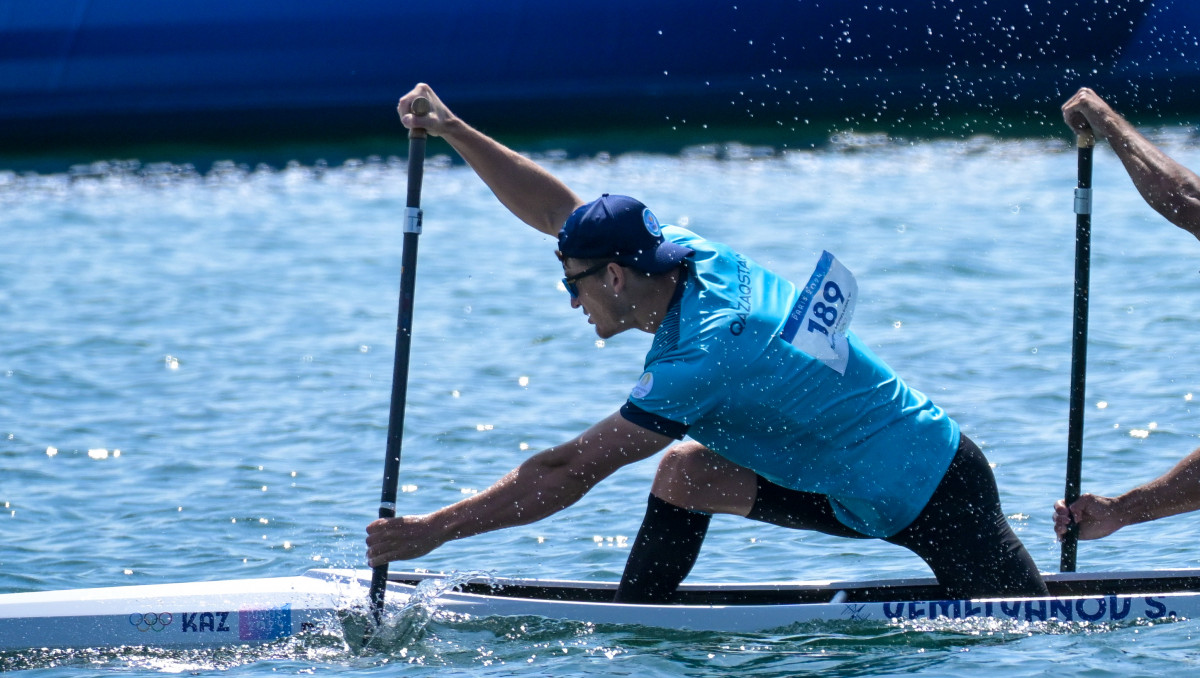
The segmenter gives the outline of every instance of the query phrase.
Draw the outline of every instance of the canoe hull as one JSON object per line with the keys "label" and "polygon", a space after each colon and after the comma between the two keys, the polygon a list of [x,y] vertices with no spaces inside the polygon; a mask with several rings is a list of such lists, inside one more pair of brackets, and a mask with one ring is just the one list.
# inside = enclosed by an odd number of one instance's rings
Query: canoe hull
{"label": "canoe hull", "polygon": [[[1029,599],[942,600],[932,579],[861,582],[824,582],[735,585],[688,584],[680,589],[681,603],[657,605],[611,604],[614,583],[455,577],[400,572],[392,573],[387,595],[389,619],[420,609],[422,616],[449,623],[489,617],[537,617],[603,625],[635,625],[699,631],[758,632],[815,622],[886,623],[985,618],[1021,622],[1111,623],[1200,617],[1200,570],[1047,575],[1053,597]],[[183,647],[222,647],[275,642],[306,634],[332,634],[354,642],[342,625],[349,619],[364,623],[370,571],[313,570],[302,576],[5,594],[0,596],[0,652],[37,648],[108,648],[124,646]]]}
{"label": "canoe hull", "polygon": [[269,642],[338,625],[336,611],[349,608],[361,589],[357,580],[343,577],[307,576],[69,590],[0,595],[0,649],[107,647],[132,646],[176,647],[215,647]]}

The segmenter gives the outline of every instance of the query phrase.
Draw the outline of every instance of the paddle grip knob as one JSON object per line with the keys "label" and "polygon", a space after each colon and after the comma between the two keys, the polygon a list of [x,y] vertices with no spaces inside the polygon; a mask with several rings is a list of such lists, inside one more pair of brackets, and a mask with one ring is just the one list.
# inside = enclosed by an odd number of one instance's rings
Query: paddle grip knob
{"label": "paddle grip knob", "polygon": [[[431,111],[432,107],[430,101],[425,97],[418,97],[412,101],[410,110],[414,116],[422,117],[428,115]],[[427,135],[424,128],[414,127],[409,130],[409,139],[424,139]]]}

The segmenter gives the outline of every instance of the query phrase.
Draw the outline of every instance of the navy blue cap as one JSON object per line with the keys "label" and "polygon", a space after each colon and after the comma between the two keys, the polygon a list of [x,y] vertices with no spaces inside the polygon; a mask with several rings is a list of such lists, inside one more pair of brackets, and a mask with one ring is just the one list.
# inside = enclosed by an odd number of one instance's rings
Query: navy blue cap
{"label": "navy blue cap", "polygon": [[607,258],[648,273],[660,273],[670,270],[693,252],[690,248],[664,240],[658,219],[643,203],[627,196],[605,194],[596,200],[578,208],[568,217],[558,236],[559,250],[565,257],[581,259],[598,259]]}

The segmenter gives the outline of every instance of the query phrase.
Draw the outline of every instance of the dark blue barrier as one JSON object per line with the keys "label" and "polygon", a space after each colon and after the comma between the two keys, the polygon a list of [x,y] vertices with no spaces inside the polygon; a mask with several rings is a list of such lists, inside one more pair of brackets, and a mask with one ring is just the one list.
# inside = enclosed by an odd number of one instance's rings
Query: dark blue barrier
{"label": "dark blue barrier", "polygon": [[0,143],[9,148],[104,142],[110,144],[174,141],[293,139],[401,134],[393,112],[396,99],[419,80],[430,82],[457,111],[487,129],[548,132],[615,127],[742,125],[786,133],[809,126],[896,128],[960,116],[975,118],[974,132],[987,132],[988,119],[1055,120],[1059,104],[1080,85],[1092,85],[1128,114],[1188,115],[1200,107],[1200,7],[1184,0],[1109,2],[1098,0],[874,0],[868,3],[833,0],[571,0],[442,0],[417,4],[402,0],[37,0],[0,0]]}

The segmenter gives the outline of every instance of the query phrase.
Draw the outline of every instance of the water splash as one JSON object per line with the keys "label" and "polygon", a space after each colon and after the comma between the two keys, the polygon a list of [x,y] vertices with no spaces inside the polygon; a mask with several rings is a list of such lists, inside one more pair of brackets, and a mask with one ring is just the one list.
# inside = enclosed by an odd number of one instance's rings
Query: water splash
{"label": "water splash", "polygon": [[389,606],[380,625],[370,633],[364,648],[377,650],[388,654],[407,658],[410,653],[410,648],[421,640],[432,622],[458,622],[470,619],[468,615],[453,613],[441,609],[438,602],[442,596],[469,582],[492,584],[495,580],[494,575],[485,571],[452,572],[444,577],[431,578],[421,581],[396,609]]}

